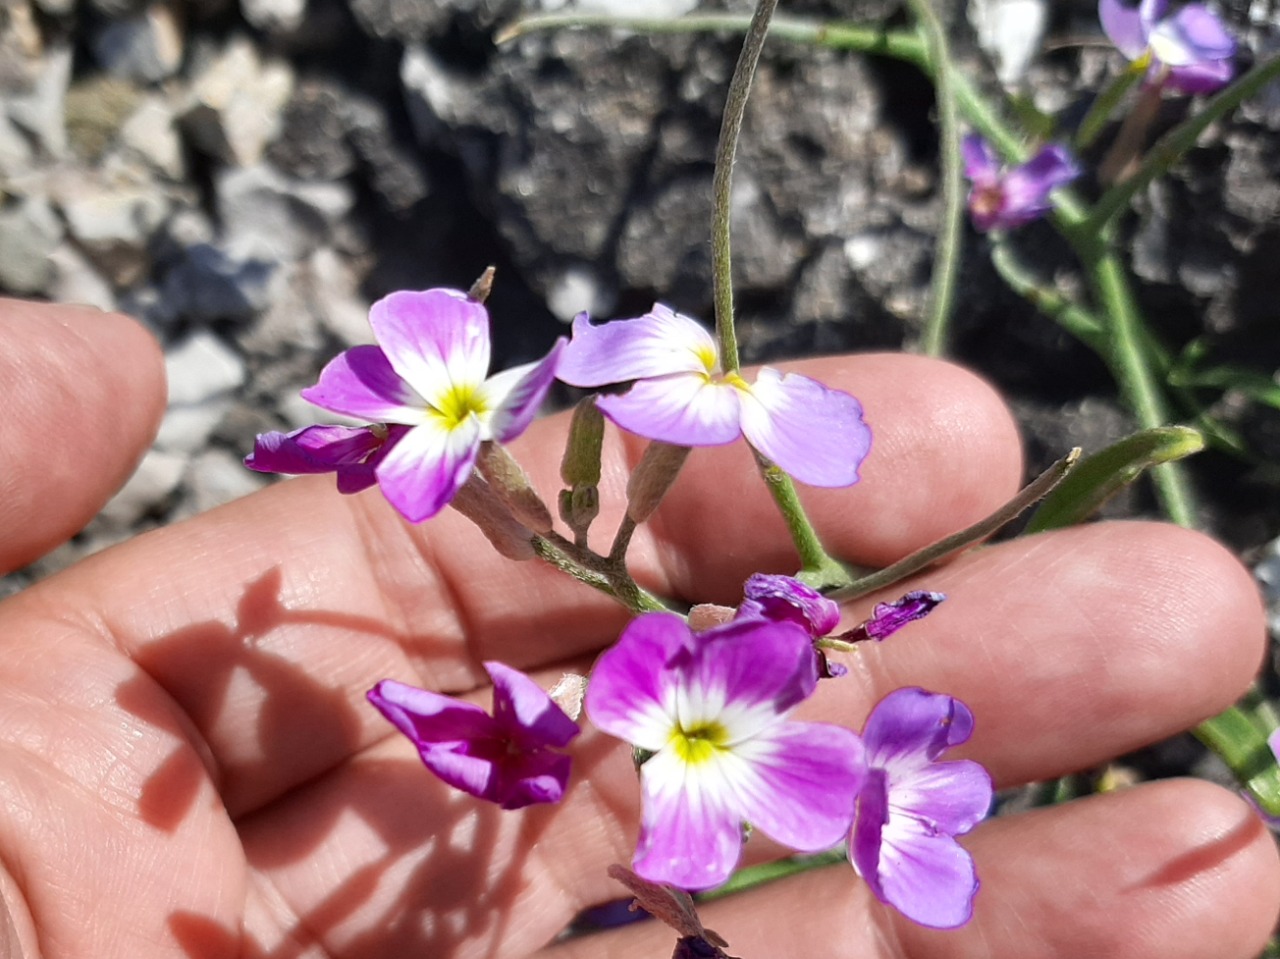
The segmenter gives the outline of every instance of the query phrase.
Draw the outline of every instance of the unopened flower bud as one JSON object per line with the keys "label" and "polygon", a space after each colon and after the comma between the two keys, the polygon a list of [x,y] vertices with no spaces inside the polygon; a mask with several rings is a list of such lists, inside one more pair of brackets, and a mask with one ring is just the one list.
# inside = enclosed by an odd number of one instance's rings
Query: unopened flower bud
{"label": "unopened flower bud", "polygon": [[654,441],[648,447],[630,477],[627,488],[628,503],[627,515],[636,524],[643,523],[654,512],[676,477],[689,452],[690,448]]}
{"label": "unopened flower bud", "polygon": [[500,444],[490,441],[482,442],[476,461],[476,467],[494,492],[507,506],[518,521],[538,534],[545,534],[553,528],[549,510],[529,481],[523,470]]}
{"label": "unopened flower bud", "polygon": [[483,304],[487,299],[492,289],[496,268],[490,265],[472,285],[467,294],[468,299]]}
{"label": "unopened flower bud", "polygon": [[534,558],[533,532],[513,518],[510,510],[483,479],[473,474],[454,496],[449,505],[473,522],[481,531],[500,555],[513,560],[522,561]]}

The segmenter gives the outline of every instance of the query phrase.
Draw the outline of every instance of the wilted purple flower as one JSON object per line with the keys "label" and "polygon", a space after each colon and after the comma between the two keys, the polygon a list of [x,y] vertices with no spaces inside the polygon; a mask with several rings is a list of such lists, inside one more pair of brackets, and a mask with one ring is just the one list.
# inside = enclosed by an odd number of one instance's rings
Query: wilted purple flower
{"label": "wilted purple flower", "polygon": [[864,639],[882,641],[911,622],[925,617],[938,605],[946,599],[945,594],[931,591],[910,591],[897,600],[875,605],[871,618],[839,638],[852,642]]}
{"label": "wilted purple flower", "polygon": [[795,623],[742,619],[696,634],[675,614],[651,613],[636,618],[596,664],[586,695],[586,712],[595,726],[651,755],[641,766],[642,816],[634,868],[641,877],[691,890],[711,888],[728,880],[740,856],[745,821],[781,843],[804,852],[819,851],[839,842],[851,823],[855,797],[864,777],[863,748],[854,732],[830,725],[787,721],[787,712],[814,691],[810,634]]}
{"label": "wilted purple flower", "polygon": [[965,924],[972,915],[972,904],[979,885],[972,859],[953,837],[968,832],[987,812],[994,792],[989,774],[979,763],[970,760],[936,761],[944,750],[969,740],[974,722],[968,707],[952,697],[911,687],[890,692],[874,709],[863,732],[869,774],[857,802],[857,816],[850,838],[850,860],[880,901],[888,903],[919,924],[936,928],[952,928]]}
{"label": "wilted purple flower", "polygon": [[596,387],[636,380],[626,393],[599,396],[597,407],[621,427],[646,438],[681,446],[724,445],[744,436],[753,447],[798,481],[821,487],[844,487],[858,481],[858,467],[870,449],[871,432],[862,419],[862,408],[855,398],[799,374],[783,374],[766,366],[751,385],[738,374],[721,372],[715,340],[698,322],[657,303],[642,317],[593,325],[584,312],[574,320],[572,337],[556,373],[561,380],[579,387]]}
{"label": "wilted purple flower", "polygon": [[977,134],[970,134],[963,138],[961,147],[966,175],[972,183],[968,204],[971,217],[976,228],[982,231],[1010,229],[1033,221],[1052,209],[1049,193],[1079,176],[1081,171],[1065,146],[1054,144],[1046,145],[1026,163],[1005,169],[989,144]]}
{"label": "wilted purple flower", "polygon": [[803,627],[815,638],[827,635],[838,625],[840,617],[839,605],[795,578],[783,575],[757,573],[748,578],[744,586],[744,602],[738,607],[737,618],[761,618],[776,621],[792,621]]}
{"label": "wilted purple flower", "polygon": [[[490,358],[489,319],[484,306],[460,291],[440,288],[419,292],[396,292],[374,303],[369,318],[378,345],[361,345],[345,351],[325,366],[318,383],[302,392],[304,399],[331,411],[389,425],[399,435],[376,456],[372,471],[384,495],[405,518],[416,523],[437,514],[470,476],[482,440],[505,442],[519,435],[531,421],[554,378],[563,339],[541,361],[509,369],[486,379]],[[255,451],[254,458],[265,464],[271,461]]]}
{"label": "wilted purple flower", "polygon": [[291,474],[337,473],[337,489],[343,493],[356,493],[376,483],[375,468],[407,428],[401,426],[388,427],[379,424],[365,427],[329,426],[320,425],[306,427],[289,433],[273,432],[261,434],[256,438],[253,452],[245,458],[245,465],[254,471]]}
{"label": "wilted purple flower", "polygon": [[1116,0],[1099,0],[1099,17],[1105,33],[1118,50],[1139,68],[1147,66],[1147,83],[1189,94],[1214,92],[1230,81],[1234,71],[1232,60],[1237,44],[1219,18],[1207,7],[1198,3],[1185,4],[1172,16],[1168,16],[1169,0],[1143,0],[1135,6]]}
{"label": "wilted purple flower", "polygon": [[537,803],[557,802],[562,797],[570,770],[570,758],[556,750],[567,745],[581,731],[531,678],[498,662],[483,663],[494,683],[492,717],[479,706],[392,680],[383,680],[366,694],[371,703],[416,746],[426,767],[451,786],[509,810]]}

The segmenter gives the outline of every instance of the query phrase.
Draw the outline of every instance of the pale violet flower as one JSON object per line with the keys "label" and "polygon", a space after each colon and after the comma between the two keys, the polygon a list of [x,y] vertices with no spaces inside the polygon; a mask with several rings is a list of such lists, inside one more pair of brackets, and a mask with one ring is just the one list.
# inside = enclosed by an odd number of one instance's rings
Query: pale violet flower
{"label": "pale violet flower", "polygon": [[869,451],[871,436],[857,399],[804,376],[763,368],[751,385],[738,374],[722,372],[714,338],[696,321],[658,303],[642,317],[593,325],[585,313],[574,320],[572,338],[565,350],[556,375],[568,384],[590,388],[635,381],[625,393],[601,395],[596,402],[602,412],[624,429],[650,439],[681,446],[711,446],[727,444],[741,437],[785,472],[801,482],[820,487],[842,487],[858,482],[858,467]]}
{"label": "pale violet flower", "polygon": [[557,802],[562,798],[570,771],[570,757],[560,752],[581,730],[530,677],[497,661],[484,663],[494,685],[492,717],[479,706],[392,680],[383,680],[367,693],[368,700],[415,745],[425,766],[445,782],[465,792],[511,810],[538,803]]}
{"label": "pale violet flower", "polygon": [[420,292],[395,292],[373,304],[369,319],[378,345],[359,345],[340,354],[325,367],[317,384],[301,392],[304,398],[323,409],[375,423],[364,433],[333,435],[335,429],[315,438],[304,432],[261,436],[249,463],[253,468],[287,472],[335,471],[351,485],[367,484],[369,469],[386,498],[406,519],[417,523],[438,513],[470,477],[482,441],[507,442],[520,434],[533,419],[551,383],[565,341],[559,340],[544,359],[487,377],[490,360],[489,318],[484,306],[461,291],[438,288]]}
{"label": "pale violet flower", "polygon": [[740,857],[745,822],[786,846],[805,852],[820,851],[840,842],[852,822],[855,799],[864,777],[863,748],[853,731],[830,725],[789,721],[787,712],[811,694],[815,685],[809,632],[795,623],[740,619],[695,635],[676,614],[649,613],[635,618],[595,665],[585,700],[587,716],[598,728],[629,743],[649,756],[640,767],[642,803],[640,835],[633,868],[643,878],[689,890],[708,889],[727,881]]}
{"label": "pale violet flower", "polygon": [[1233,60],[1237,44],[1219,18],[1207,7],[1199,3],[1187,3],[1170,16],[1168,0],[1143,0],[1135,6],[1119,0],[1099,0],[1099,18],[1105,33],[1118,50],[1139,67],[1147,65],[1147,82],[1179,92],[1191,94],[1212,92],[1229,83],[1234,73]]}
{"label": "pale violet flower", "polygon": [[849,841],[850,860],[876,896],[921,925],[937,928],[956,928],[969,921],[979,883],[971,855],[953,838],[971,830],[987,813],[994,793],[991,778],[981,765],[971,760],[938,761],[943,752],[970,739],[973,715],[963,703],[952,697],[909,687],[890,692],[875,708],[862,731],[868,769],[866,782],[858,796],[856,820]]}

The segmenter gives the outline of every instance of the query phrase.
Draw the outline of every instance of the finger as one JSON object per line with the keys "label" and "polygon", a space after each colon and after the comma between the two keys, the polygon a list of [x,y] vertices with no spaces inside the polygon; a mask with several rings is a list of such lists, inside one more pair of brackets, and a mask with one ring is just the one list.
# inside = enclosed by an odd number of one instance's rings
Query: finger
{"label": "finger", "polygon": [[[1236,797],[1203,781],[1166,781],[984,824],[965,841],[977,860],[982,883],[971,924],[958,930],[935,931],[916,926],[876,902],[846,864],[810,873],[699,908],[704,924],[729,939],[729,954],[746,956],[812,955],[858,959],[881,957],[1068,959],[1097,955],[1130,959],[1250,959],[1259,953],[1278,915],[1280,871],[1274,844],[1256,816]],[[537,959],[649,959],[669,953],[675,934],[655,921],[547,948]]]}
{"label": "finger", "polygon": [[[387,734],[385,724],[363,702],[364,691],[387,675],[448,692],[476,687],[479,661],[493,657],[523,668],[593,652],[614,637],[626,617],[614,603],[539,563],[515,564],[496,557],[473,528],[451,512],[420,528],[406,526],[376,494],[339,498],[325,481],[294,481],[93,559],[58,579],[29,601],[85,611],[185,708],[217,760],[227,803],[236,812],[253,808]],[[831,495],[813,496],[815,519],[838,546],[863,561],[897,555],[995,508],[1014,489],[1019,456],[1014,427],[990,388],[956,367],[916,358],[885,356],[797,365],[840,385],[856,384],[879,439],[879,461],[847,495],[855,510]],[[635,561],[640,575],[660,592],[730,600],[753,569],[795,561],[746,449],[700,450],[673,495],[673,522],[639,540]],[[543,490],[554,489],[564,419],[539,424],[520,453]],[[612,444],[603,496],[615,521],[621,510],[626,458],[638,451]],[[77,646],[60,619],[43,645],[69,650]],[[902,399],[904,379],[924,386]]]}
{"label": "finger", "polygon": [[164,403],[163,370],[156,342],[142,327],[125,317],[92,309],[4,300],[0,302],[0,336],[6,347],[0,354],[0,387],[4,392],[3,454],[6,467],[0,474],[0,572],[13,570],[37,558],[81,529],[128,477],[154,434]]}
{"label": "finger", "polygon": [[[1255,671],[1263,635],[1255,588],[1229,553],[1199,534],[1158,524],[1113,523],[1071,530],[1000,545],[965,557],[937,575],[952,597],[931,617],[859,656],[850,676],[821,683],[819,693],[796,714],[858,729],[872,704],[895,687],[916,684],[958,695],[974,710],[977,732],[963,752],[983,762],[1005,784],[1060,775],[1166,737],[1227,706]],[[601,875],[610,862],[630,862],[637,836],[640,796],[628,748],[600,734],[587,733],[576,743],[572,787],[559,806],[515,815],[475,806],[425,774],[409,741],[396,737],[362,754],[312,790],[280,801],[246,824],[246,847],[252,863],[269,875],[300,918],[314,915],[328,890],[310,860],[355,862],[374,873],[412,860],[416,889],[453,883],[466,867],[457,858],[432,856],[431,848],[464,846],[483,835],[481,862],[510,861],[503,901],[525,946],[552,935],[579,909],[599,900]],[[344,913],[339,937],[360,925],[392,925],[379,902]],[[463,938],[485,939],[499,934],[492,922],[478,916]],[[777,856],[777,848],[756,838],[748,847],[748,859]],[[511,851],[536,840],[536,848],[517,863]],[[459,920],[437,919],[452,929]]]}

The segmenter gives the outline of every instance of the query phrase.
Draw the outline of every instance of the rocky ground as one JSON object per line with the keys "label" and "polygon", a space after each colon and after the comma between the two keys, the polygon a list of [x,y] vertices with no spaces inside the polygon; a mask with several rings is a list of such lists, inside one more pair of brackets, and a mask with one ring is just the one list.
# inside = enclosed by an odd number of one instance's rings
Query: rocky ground
{"label": "rocky ground", "polygon": [[[241,467],[255,433],[314,423],[316,413],[296,395],[337,350],[368,339],[367,304],[393,289],[466,285],[492,262],[500,273],[491,304],[500,364],[539,356],[579,309],[605,317],[638,314],[659,298],[694,316],[711,317],[706,232],[712,154],[737,38],[624,35],[598,31],[547,32],[495,47],[493,31],[522,13],[562,6],[553,0],[203,0],[198,3],[92,0],[0,0],[0,292],[97,304],[141,317],[166,346],[172,396],[160,434],[135,477],[82,536],[33,568],[0,581],[0,595],[135,531],[202,511],[270,481]],[[911,348],[918,338],[940,208],[931,87],[919,73],[893,61],[770,43],[747,119],[735,188],[735,255],[744,354],[750,361],[850,349]],[[1271,377],[1280,365],[1280,90],[1272,89],[1211,130],[1173,174],[1143,195],[1125,226],[1143,305],[1156,328],[1176,345],[1205,334],[1218,354]],[[1003,287],[987,262],[982,238],[969,234],[951,352],[1007,389],[1024,424],[1033,465],[1043,465],[1074,444],[1093,449],[1133,428],[1101,362]],[[1021,72],[1015,34],[1006,28],[984,39],[1006,76],[1044,110],[1075,118],[1121,61],[1101,43],[1092,1],[975,0],[946,5],[955,42],[975,69],[983,69],[969,22],[1011,8],[1019,26],[1044,16],[1047,51]],[[1253,446],[1250,460],[1208,453],[1195,465],[1206,525],[1252,561],[1280,598],[1280,413],[1227,393],[1215,407]],[[1242,65],[1280,48],[1280,5],[1274,0],[1225,0],[1220,7],[1241,39]],[[903,23],[895,0],[783,3],[785,12]],[[1032,225],[1019,238],[1028,260],[1069,287],[1075,280],[1050,229]],[[591,0],[591,8],[678,15],[694,0]],[[1141,492],[1116,505],[1121,512],[1150,511]],[[1174,124],[1189,104],[1170,100],[1159,122]]]}

